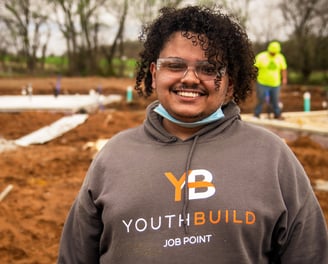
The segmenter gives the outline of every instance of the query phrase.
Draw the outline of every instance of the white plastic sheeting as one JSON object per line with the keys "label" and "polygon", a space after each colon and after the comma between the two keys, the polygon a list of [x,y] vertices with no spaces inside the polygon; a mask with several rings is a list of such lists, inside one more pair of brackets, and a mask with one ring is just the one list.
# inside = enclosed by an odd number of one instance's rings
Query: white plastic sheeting
{"label": "white plastic sheeting", "polygon": [[94,111],[103,106],[114,102],[121,101],[122,97],[121,95],[111,95],[107,96],[95,94],[87,95],[81,95],[78,94],[74,95],[60,95],[56,97],[52,95],[36,95],[14,96],[0,96],[0,112],[15,112],[37,110],[52,111],[79,112],[83,110],[85,112],[90,112]]}
{"label": "white plastic sheeting", "polygon": [[42,144],[47,142],[63,134],[72,129],[85,122],[88,117],[88,114],[75,114],[70,116],[64,117],[55,122],[48,126],[42,128],[38,130],[20,138],[14,141],[16,145],[23,146],[27,146],[33,144]]}

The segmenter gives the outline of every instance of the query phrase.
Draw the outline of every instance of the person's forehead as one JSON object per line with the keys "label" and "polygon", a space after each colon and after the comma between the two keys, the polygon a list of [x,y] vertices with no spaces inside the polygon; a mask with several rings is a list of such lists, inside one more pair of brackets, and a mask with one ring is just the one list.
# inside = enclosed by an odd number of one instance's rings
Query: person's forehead
{"label": "person's forehead", "polygon": [[173,56],[180,57],[177,55],[182,54],[186,54],[193,55],[189,53],[195,53],[193,54],[199,58],[200,52],[205,59],[205,55],[203,49],[200,45],[199,38],[198,40],[197,34],[193,33],[192,35],[188,33],[188,36],[184,36],[181,32],[174,32],[166,42],[163,46],[162,50],[161,50],[160,54],[170,54],[170,56]]}

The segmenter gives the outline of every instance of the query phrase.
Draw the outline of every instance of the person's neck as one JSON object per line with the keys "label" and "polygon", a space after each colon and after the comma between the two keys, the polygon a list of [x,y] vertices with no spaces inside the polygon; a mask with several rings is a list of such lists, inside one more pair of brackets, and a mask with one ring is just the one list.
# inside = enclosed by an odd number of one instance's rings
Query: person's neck
{"label": "person's neck", "polygon": [[180,126],[164,118],[163,119],[163,127],[171,134],[181,139],[182,140],[184,140],[190,137],[195,133],[200,130],[203,126],[194,127],[190,128]]}

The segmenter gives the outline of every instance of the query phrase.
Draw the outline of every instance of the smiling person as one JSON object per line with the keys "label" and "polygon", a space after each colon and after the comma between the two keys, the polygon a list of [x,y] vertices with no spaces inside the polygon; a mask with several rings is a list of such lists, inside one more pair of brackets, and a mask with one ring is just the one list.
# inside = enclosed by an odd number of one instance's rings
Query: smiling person
{"label": "smiling person", "polygon": [[328,263],[328,245],[326,223],[305,171],[290,149],[279,137],[264,129],[242,121],[238,104],[248,97],[257,74],[251,43],[241,26],[221,9],[191,6],[180,9],[164,8],[158,18],[144,29],[140,37],[144,42],[144,48],[140,55],[135,88],[140,95],[149,96],[155,92],[158,99],[148,106],[144,123],[138,127],[121,132],[109,140],[91,164],[83,184],[66,220],[60,244],[58,263],[148,264],[187,263],[191,264],[208,263],[258,263],[312,263],[321,264]]}

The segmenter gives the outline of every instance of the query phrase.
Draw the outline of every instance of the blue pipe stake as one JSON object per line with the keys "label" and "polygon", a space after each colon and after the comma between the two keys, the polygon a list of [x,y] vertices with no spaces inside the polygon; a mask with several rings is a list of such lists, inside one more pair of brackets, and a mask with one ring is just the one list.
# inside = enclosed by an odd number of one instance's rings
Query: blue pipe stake
{"label": "blue pipe stake", "polygon": [[310,112],[311,106],[311,94],[308,92],[306,92],[303,94],[304,112]]}
{"label": "blue pipe stake", "polygon": [[128,86],[126,92],[126,101],[127,103],[131,103],[133,99],[133,90],[132,86]]}

